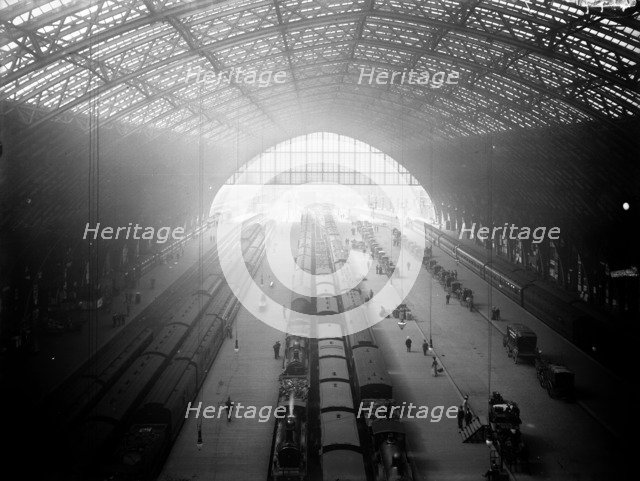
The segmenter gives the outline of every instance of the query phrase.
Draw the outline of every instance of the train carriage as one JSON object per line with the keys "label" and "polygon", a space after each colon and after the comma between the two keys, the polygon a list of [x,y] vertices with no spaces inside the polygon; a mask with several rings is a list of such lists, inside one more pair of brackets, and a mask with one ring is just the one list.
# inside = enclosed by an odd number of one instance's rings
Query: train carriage
{"label": "train carriage", "polygon": [[319,378],[320,382],[328,380],[340,380],[349,382],[350,378],[346,359],[328,357],[319,359]]}
{"label": "train carriage", "polygon": [[454,240],[451,239],[445,236],[439,236],[439,247],[452,257],[456,257],[456,253],[458,248],[460,244]]}
{"label": "train carriage", "polygon": [[334,450],[323,453],[321,458],[323,475],[323,481],[366,481],[367,479],[365,472],[363,457],[359,451],[355,450]]}
{"label": "train carriage", "polygon": [[367,328],[349,335],[349,340],[352,350],[362,347],[369,346],[376,346],[376,341],[373,332],[370,328]]}
{"label": "train carriage", "polygon": [[336,323],[332,323],[322,322],[317,325],[317,337],[319,340],[326,339],[332,339],[343,340],[343,330],[341,326]]}
{"label": "train carriage", "polygon": [[507,296],[515,301],[520,305],[522,305],[523,299],[523,290],[521,285],[513,280],[509,277],[499,272],[492,266],[487,265],[485,268],[485,279],[491,282],[491,284],[500,289]]}
{"label": "train carriage", "polygon": [[476,257],[461,249],[457,249],[457,259],[464,265],[481,277],[484,278],[485,273],[484,271],[486,262],[476,258]]}
{"label": "train carriage", "polygon": [[330,481],[341,480],[366,481],[366,476],[355,417],[354,413],[343,411],[329,411],[321,414],[322,442],[322,462],[323,480]]}
{"label": "train carriage", "polygon": [[313,313],[314,305],[314,300],[312,294],[314,292],[313,281],[313,277],[307,272],[301,269],[294,273],[293,284],[293,289],[295,290],[292,295],[291,304],[291,309],[296,312],[303,314],[309,314]]}
{"label": "train carriage", "polygon": [[344,342],[340,340],[332,339],[324,339],[318,341],[318,358],[337,357],[341,358],[346,359],[345,349]]}
{"label": "train carriage", "polygon": [[355,382],[356,393],[359,401],[370,399],[383,399],[390,400],[393,396],[393,387],[383,358],[378,348],[374,346],[363,346],[357,349],[353,349],[353,363],[356,376]]}
{"label": "train carriage", "polygon": [[320,382],[320,412],[336,411],[334,410],[354,412],[354,405],[351,392],[351,387],[350,382],[334,380]]}
{"label": "train carriage", "polygon": [[322,434],[322,446],[323,452],[325,452],[337,449],[351,448],[356,450],[360,450],[360,443],[355,415],[352,408],[350,411],[346,411],[334,410],[321,413],[320,417]]}

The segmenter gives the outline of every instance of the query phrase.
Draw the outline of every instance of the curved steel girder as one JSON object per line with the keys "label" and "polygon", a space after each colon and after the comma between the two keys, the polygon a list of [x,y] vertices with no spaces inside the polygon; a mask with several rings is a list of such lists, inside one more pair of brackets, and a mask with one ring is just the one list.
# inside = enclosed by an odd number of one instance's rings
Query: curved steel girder
{"label": "curved steel girder", "polygon": [[[522,108],[522,105],[515,101],[509,99],[509,98],[500,96],[482,87],[481,92],[483,97],[491,99],[502,105],[512,105],[518,108]],[[388,63],[367,59],[365,60],[360,60],[359,63],[381,68],[388,68]],[[308,64],[309,68],[317,66],[322,67],[322,66],[339,62],[333,61],[328,61],[324,62],[320,62],[316,64]],[[463,88],[470,92],[477,93],[478,88],[475,84],[473,90],[467,88],[465,84],[458,83],[456,88]],[[439,91],[435,89],[431,89],[434,95]],[[571,114],[572,113],[563,109],[563,113]],[[306,65],[298,69],[302,70],[308,66]],[[420,86],[416,86],[415,89],[420,89]],[[561,109],[561,106],[557,107]]]}
{"label": "curved steel girder", "polygon": [[[126,115],[162,97],[163,91],[168,95],[172,95],[176,92],[188,86],[186,83],[178,83],[173,86],[149,97],[128,107],[121,112],[113,115],[101,122],[102,126],[109,124]],[[481,92],[482,97],[495,101],[495,105],[512,105],[515,111],[523,107],[516,102],[499,96],[486,89],[482,89]],[[226,90],[230,87],[226,87],[221,90],[215,90],[199,99],[204,103],[208,99],[213,97]],[[343,74],[336,73],[322,76],[302,78],[299,82],[305,82],[320,78],[328,78],[332,76],[338,77]],[[376,67],[385,67],[388,65],[383,62],[367,61],[366,64]],[[315,64],[309,64],[310,67],[329,65],[329,64],[340,63],[335,61],[327,61]],[[276,94],[275,96],[259,97],[260,102],[269,102],[274,98],[282,94]],[[216,110],[224,110],[219,108],[237,99],[233,98],[226,101],[216,106]],[[473,93],[478,95],[478,90],[475,86]],[[236,110],[232,110],[225,112],[229,115]],[[465,88],[463,84],[459,86],[470,92],[473,92]],[[174,102],[180,102],[181,98],[176,98]],[[426,99],[416,99],[426,103]],[[459,103],[456,99],[449,98]],[[325,86],[317,86],[321,88]],[[340,85],[338,83],[333,85]],[[304,90],[310,90],[309,88]]]}
{"label": "curved steel girder", "polygon": [[[177,18],[183,15],[195,13],[200,10],[209,8],[212,0],[197,0],[188,4],[180,3],[168,9],[142,16],[92,35],[86,36],[82,40],[58,50],[46,53],[47,55],[17,71],[10,74],[0,81],[0,87],[15,80],[24,75],[44,67],[67,56],[81,51],[105,41],[141,27],[162,21],[166,18],[171,17]],[[66,10],[57,17],[44,19],[41,23],[34,22],[35,29],[53,21],[67,17],[71,12],[86,9],[86,4],[70,12]],[[225,10],[225,13],[246,10],[245,8]],[[269,0],[257,1],[257,5],[270,4]],[[9,28],[18,29],[18,27],[8,24]],[[24,36],[26,28],[20,27]],[[78,26],[78,30],[87,26]],[[226,0],[220,0],[216,3],[221,3]]]}
{"label": "curved steel girder", "polygon": [[[130,72],[97,87],[45,116],[31,126],[33,128],[65,111],[85,102],[97,95],[101,94],[122,83],[145,74],[153,72],[160,73],[176,63],[180,63],[198,54],[194,51],[187,51],[180,54],[146,66],[134,72]],[[532,90],[541,92],[552,98],[555,98],[570,105],[589,116],[608,123],[609,119],[586,105],[578,103],[548,89],[543,89],[537,85],[506,73],[502,75],[516,83],[524,84]],[[463,66],[472,71],[477,71],[484,67],[478,68],[475,63],[465,59],[461,59],[438,53],[431,52],[431,56],[445,60],[450,63]],[[391,45],[395,48],[401,47],[405,50],[414,53],[423,53],[418,48],[405,46]],[[368,41],[363,43],[379,46],[386,46],[383,42],[376,41],[374,42]]]}
{"label": "curved steel girder", "polygon": [[[574,67],[582,68],[592,73],[624,88],[635,88],[636,86],[612,74],[587,63],[534,44],[519,40],[500,34],[492,34],[471,29],[463,25],[458,25],[438,20],[385,11],[374,10],[369,12],[350,13],[346,14],[342,13],[330,16],[316,17],[285,24],[287,29],[312,28],[324,25],[343,22],[358,21],[365,17],[373,17],[381,20],[405,22],[462,32],[466,35],[486,38],[552,59]],[[95,44],[129,30],[168,17],[189,13],[190,9],[185,6],[181,8],[171,8],[146,17],[114,27],[59,51],[49,54],[37,61],[7,76],[1,85],[12,81],[29,72],[42,67],[69,54],[80,51],[91,44]],[[245,44],[266,37],[280,34],[280,26],[276,25],[226,39],[222,41],[216,41],[214,45],[205,45],[196,50],[200,53],[207,50],[216,50]],[[515,13],[508,9],[509,14]],[[397,27],[395,23],[390,24]]]}
{"label": "curved steel girder", "polygon": [[[553,90],[516,76],[507,72],[501,72],[500,75],[512,81],[516,84],[520,84],[525,86],[532,90],[545,95],[549,98],[555,99],[570,105],[579,111],[590,117],[608,123],[612,120],[587,104],[577,102],[572,99],[557,93]],[[436,58],[455,64],[466,67],[466,68],[475,72],[490,71],[484,66],[478,66],[473,62],[466,59],[462,59],[443,54],[440,52],[430,52],[430,56]],[[420,49],[414,47],[404,46],[395,46],[412,53],[421,53]],[[379,47],[386,47],[386,45],[378,41],[364,41],[363,44],[368,44]],[[616,105],[620,101],[617,98]]]}
{"label": "curved steel girder", "polygon": [[[486,89],[482,89],[482,93],[485,98],[490,98],[497,101],[503,105],[506,103],[520,107],[516,102],[512,101],[505,97],[501,97]],[[349,64],[348,59],[342,60],[332,60],[299,66],[296,68],[301,71],[308,68],[312,68],[316,67],[321,68],[326,65],[341,63]],[[389,67],[387,63],[368,59],[362,60],[358,63],[370,65],[376,67],[384,68]],[[297,53],[310,51],[319,49],[323,46],[329,45],[329,43],[325,43],[321,46],[311,46],[296,50]],[[263,57],[262,60],[272,60],[278,57],[282,57],[283,53],[277,53]],[[175,86],[165,90],[170,93],[180,89],[184,84],[177,83]],[[234,64],[234,67],[244,68],[251,64],[254,60],[236,64]],[[117,114],[108,118],[107,123],[115,120],[122,115]],[[342,42],[347,46],[349,42]],[[147,103],[145,100],[141,107]],[[463,88],[463,83],[458,85]],[[217,89],[214,94],[220,91]],[[204,98],[211,97],[209,95]],[[557,106],[563,110],[561,106]]]}
{"label": "curved steel girder", "polygon": [[[393,105],[397,105],[399,109],[418,112],[420,114],[424,114],[423,107],[429,106],[436,110],[443,111],[449,113],[453,116],[465,116],[467,114],[458,110],[453,111],[445,106],[428,104],[426,99],[415,98],[413,101],[406,104],[386,98],[379,97],[379,88],[371,85],[357,85],[358,90],[341,91],[340,88],[345,88],[351,86],[348,84],[342,84],[335,82],[330,84],[314,85],[298,89],[302,95],[304,92],[333,87],[334,91],[329,93],[332,95],[343,94],[347,96],[362,96],[360,90],[366,89],[373,93],[370,95],[363,95],[366,97],[387,102]],[[520,127],[520,125],[514,123],[510,120],[496,116],[495,112],[485,108],[473,107],[474,111],[483,113],[489,117],[493,118],[498,122],[515,127]],[[287,101],[279,100],[279,97],[285,97],[289,95],[289,91],[283,91],[263,99],[270,103],[280,105]],[[339,77],[339,74],[329,74],[327,75],[310,78],[309,80],[313,80],[321,78]],[[459,99],[447,98],[458,106],[462,103]],[[402,94],[393,92],[393,97],[403,98]],[[362,111],[368,109],[363,105]],[[303,102],[305,97],[300,97]],[[320,94],[324,95],[324,91]]]}
{"label": "curved steel girder", "polygon": [[[478,66],[473,62],[461,59],[440,53],[432,52],[425,54],[433,58],[438,58],[448,62],[461,64],[466,66],[471,70],[478,71]],[[581,110],[586,114],[592,117],[598,118],[600,116],[599,120],[605,121],[606,116],[602,116],[600,112],[583,103],[574,103],[572,106]],[[363,45],[368,45],[384,47],[387,45],[383,42],[377,41],[362,41]],[[606,92],[602,94],[615,104],[618,104],[619,98]],[[278,53],[263,57],[262,60],[266,60],[284,56],[283,51]],[[538,84],[527,81],[526,86],[533,90],[540,91]],[[524,79],[510,75],[504,75],[504,76],[518,83],[524,83]],[[317,49],[318,47],[314,46],[295,50],[295,53],[304,52]],[[30,98],[47,87],[46,83],[26,98]],[[414,48],[410,51],[415,55],[424,55],[421,49]],[[248,65],[255,60],[233,65],[240,68]],[[77,69],[66,74],[63,78],[69,78],[79,71]],[[557,95],[555,97],[570,104],[572,103],[567,101],[567,96]],[[573,83],[562,88],[571,89]],[[378,62],[377,65],[388,66],[382,62]],[[329,42],[321,45],[334,45]],[[346,46],[351,42],[342,42]],[[487,69],[481,65],[480,69]],[[390,45],[397,47],[396,43]],[[546,94],[549,95],[550,91],[547,90]],[[591,109],[585,111],[585,107]],[[576,82],[583,82],[581,79]],[[403,47],[409,49],[413,47]],[[373,60],[368,62],[373,64]]]}
{"label": "curved steel girder", "polygon": [[[429,117],[425,118],[426,112],[421,111],[411,104],[403,107],[407,110],[398,114],[393,113],[396,118],[406,119],[406,111],[413,111],[418,115],[414,117],[416,121],[414,125],[426,125],[427,127],[414,130],[421,131],[431,131],[431,125],[428,121]],[[465,131],[470,135],[474,135],[476,133],[463,128],[457,124],[454,124],[452,120],[460,120],[466,114],[443,107],[432,107],[435,109],[448,112],[452,118],[440,117],[434,119],[446,125],[457,125],[459,129]],[[295,111],[297,116],[306,115],[310,115],[306,108],[302,110],[297,106],[297,102],[289,101],[280,103],[276,108],[272,110],[275,116],[284,110],[291,112]],[[367,101],[374,100],[382,101],[397,107],[393,108],[394,112],[400,111],[400,105],[388,99],[381,99],[377,96],[375,87],[367,87],[372,91],[372,95],[361,93],[355,93],[357,97],[365,98]],[[309,98],[307,98],[316,104],[320,99],[329,107],[336,103],[335,96],[335,92],[322,92],[317,95]],[[356,100],[354,111],[364,112],[373,111],[379,113],[382,119],[389,116],[390,109],[381,110],[371,107],[363,108],[364,103],[358,103]],[[438,129],[450,138],[452,135],[449,128],[444,127]],[[345,94],[348,98],[340,100],[342,103],[350,101],[349,97],[354,97],[354,93],[345,92]],[[182,119],[181,123],[191,121],[191,118]],[[371,117],[365,115],[362,117],[370,121]],[[503,119],[495,119],[501,123],[505,123]],[[312,90],[315,88],[312,87],[300,90]],[[329,102],[324,101],[328,95]],[[306,100],[303,97],[302,102]],[[296,106],[293,109],[292,104]],[[399,120],[397,124],[402,123]]]}
{"label": "curved steel girder", "polygon": [[[310,97],[304,97],[300,99],[303,103],[312,98],[322,98],[329,96],[328,100],[333,100],[337,93],[341,93],[347,96],[356,96],[366,98],[367,101],[374,100],[380,100],[393,106],[394,117],[400,117],[396,112],[402,109],[403,111],[402,116],[406,117],[406,112],[416,112],[415,121],[429,126],[429,116],[414,102],[407,104],[403,104],[387,98],[382,99],[378,96],[376,87],[366,86],[366,89],[371,90],[371,95],[357,92],[337,92],[335,89],[331,92],[321,92],[317,95]],[[293,105],[297,107],[298,101],[286,98],[291,92],[285,91],[269,97],[268,100],[272,105],[278,105],[278,107],[270,109],[275,113],[284,109],[295,110],[304,113],[297,108],[292,108]],[[443,111],[449,113],[452,118],[461,119],[467,114],[442,106],[432,106],[433,110]],[[340,83],[335,83],[316,86],[312,86],[300,89],[300,93],[309,92],[326,87],[341,87]],[[520,126],[513,123],[507,119],[503,119],[492,116],[496,121],[507,126],[518,127]],[[278,97],[285,96],[285,102],[281,102],[275,101]],[[226,111],[231,115],[242,107]],[[384,110],[384,116],[388,118],[390,110]],[[360,110],[371,110],[370,108],[361,106]],[[484,111],[484,115],[491,116],[490,111]],[[182,120],[185,122],[191,120],[189,118]],[[402,97],[398,94],[393,95],[397,97]],[[455,102],[457,105],[461,102]]]}
{"label": "curved steel girder", "polygon": [[[522,127],[511,120],[501,117],[495,111],[481,107],[473,107],[474,111],[481,112],[488,116],[492,117],[497,121],[505,125],[510,125],[516,128]],[[274,99],[290,94],[290,91],[283,91],[267,97],[260,97],[260,102],[273,103],[283,103]],[[300,92],[311,91],[317,89],[321,89],[330,86],[338,87],[343,86],[356,85],[335,83],[330,84],[314,85],[300,90]],[[301,79],[300,83],[307,82],[323,78],[339,77],[339,74],[335,73],[321,76],[311,77]],[[420,109],[429,99],[416,98],[415,100],[421,104],[411,103],[410,110],[415,110],[420,113]],[[504,103],[504,99],[483,89],[482,91],[483,97]],[[228,103],[236,101],[236,99],[230,99],[216,106],[216,110],[224,110],[223,106]],[[457,104],[465,103],[463,99],[449,98],[447,99]],[[359,87],[365,87],[369,89],[377,91],[377,87],[365,84]],[[218,91],[216,91],[204,97],[203,101],[216,95]],[[434,108],[451,112],[452,111],[441,106],[432,106]],[[518,108],[522,107],[511,100],[509,103]],[[237,109],[226,110],[227,113],[232,115]],[[401,100],[402,94],[398,93],[393,94]],[[405,107],[401,102],[395,102],[397,105]],[[346,91],[342,93],[348,94]],[[376,97],[374,95],[369,97]]]}

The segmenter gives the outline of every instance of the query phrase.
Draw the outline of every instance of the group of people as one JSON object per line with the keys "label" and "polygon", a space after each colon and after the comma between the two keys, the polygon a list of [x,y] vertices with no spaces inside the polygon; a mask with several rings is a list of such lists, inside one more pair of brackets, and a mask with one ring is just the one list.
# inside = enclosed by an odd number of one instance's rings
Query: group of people
{"label": "group of people", "polygon": [[465,395],[463,402],[458,408],[457,416],[458,428],[459,430],[463,430],[463,426],[469,426],[473,419],[473,414],[468,404],[468,395]]}
{"label": "group of people", "polygon": [[[432,364],[431,365],[432,375],[437,378],[438,373],[442,371],[442,369],[439,365],[436,356],[433,356]],[[429,342],[424,338],[422,345],[423,355],[427,356],[431,348]],[[410,336],[406,336],[405,344],[407,352],[411,352],[412,342]]]}

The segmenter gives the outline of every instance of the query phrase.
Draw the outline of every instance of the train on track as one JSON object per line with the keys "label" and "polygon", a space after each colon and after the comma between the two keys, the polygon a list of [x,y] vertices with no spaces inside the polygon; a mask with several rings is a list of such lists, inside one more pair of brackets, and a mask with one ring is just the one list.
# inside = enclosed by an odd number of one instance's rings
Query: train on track
{"label": "train on track", "polygon": [[594,312],[576,296],[561,293],[557,289],[542,282],[531,272],[500,259],[489,260],[433,226],[421,220],[413,220],[410,224],[418,232],[424,232],[426,240],[437,246],[492,285],[502,293],[539,318],[553,329],[585,351],[593,355],[603,354],[611,349],[600,334],[606,322],[599,313]]}
{"label": "train on track", "polygon": [[[54,393],[52,402],[62,417],[72,428],[68,434],[76,462],[72,469],[83,474],[86,479],[137,480],[153,479],[161,468],[165,458],[183,423],[185,405],[195,397],[224,339],[224,325],[232,322],[240,305],[216,267],[217,251],[214,247],[206,256],[204,264],[211,271],[202,282],[197,268],[180,279],[173,290],[157,301],[162,305],[157,309],[150,305],[149,315],[130,325]],[[252,272],[258,268],[263,255],[265,233],[270,227],[260,216],[245,219],[241,237],[244,258]],[[223,251],[229,242],[221,239]]]}
{"label": "train on track", "polygon": [[[337,479],[388,481],[413,480],[413,472],[407,452],[406,435],[403,424],[397,419],[357,419],[359,404],[372,402],[378,405],[393,405],[393,389],[383,358],[363,313],[353,309],[362,304],[362,294],[358,288],[348,288],[349,273],[343,268],[347,257],[331,210],[321,208],[303,216],[298,248],[297,262],[300,269],[313,273],[312,296],[292,294],[291,303],[292,310],[317,315],[314,325],[306,325],[307,332],[318,341],[299,336],[286,335],[285,364],[281,382],[297,375],[309,381],[309,390],[290,390],[294,393],[289,399],[291,420],[281,420],[276,427],[271,479],[285,481],[308,479],[309,473],[303,469],[289,472],[290,477],[281,469],[283,454],[292,447],[288,440],[305,440],[307,445],[298,444],[299,454],[289,457],[295,462],[317,448],[323,480],[330,481]],[[320,422],[315,431],[298,413],[307,412],[317,409]],[[322,316],[344,313],[343,320],[338,323],[324,320]],[[298,273],[293,285],[300,285],[306,277]],[[296,324],[296,332],[300,333],[302,320],[294,319],[289,322]],[[288,392],[280,387],[281,402],[286,402]],[[304,429],[305,436],[297,434],[297,425]],[[301,396],[309,394],[303,409]],[[320,436],[319,440],[310,439],[312,433]],[[301,369],[301,366],[309,366],[308,370]],[[287,438],[287,427],[291,433]]]}

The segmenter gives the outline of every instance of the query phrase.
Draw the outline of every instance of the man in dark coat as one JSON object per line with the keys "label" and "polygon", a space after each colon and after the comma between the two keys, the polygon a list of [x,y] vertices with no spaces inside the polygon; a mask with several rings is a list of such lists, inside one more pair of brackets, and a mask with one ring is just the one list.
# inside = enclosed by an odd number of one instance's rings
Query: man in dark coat
{"label": "man in dark coat", "polygon": [[408,335],[405,342],[405,343],[407,350],[407,352],[410,352],[411,350],[412,341]]}
{"label": "man in dark coat", "polygon": [[464,406],[459,406],[458,409],[457,415],[458,429],[462,431],[463,426],[463,422],[465,418],[465,413],[463,407]]}
{"label": "man in dark coat", "polygon": [[426,356],[429,348],[429,344],[426,339],[425,339],[422,344],[422,348],[424,356]]}
{"label": "man in dark coat", "polygon": [[233,402],[231,400],[229,395],[228,398],[226,402],[225,403],[226,409],[227,407],[227,412],[228,422],[230,422],[232,417]]}
{"label": "man in dark coat", "polygon": [[279,341],[276,341],[274,345],[273,344],[274,355],[275,359],[279,359],[280,349],[281,345]]}

